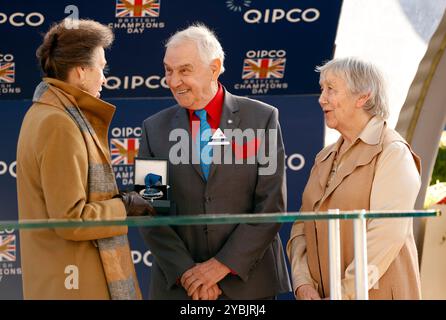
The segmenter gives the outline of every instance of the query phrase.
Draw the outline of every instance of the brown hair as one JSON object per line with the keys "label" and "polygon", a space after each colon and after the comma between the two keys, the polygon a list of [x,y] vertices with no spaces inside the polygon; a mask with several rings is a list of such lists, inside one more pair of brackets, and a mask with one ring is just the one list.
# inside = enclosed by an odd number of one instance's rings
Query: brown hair
{"label": "brown hair", "polygon": [[39,60],[42,70],[45,76],[55,78],[61,80],[66,80],[70,69],[77,66],[90,66],[93,52],[97,47],[108,48],[112,44],[114,37],[112,30],[106,26],[93,20],[78,20],[78,25],[76,28],[68,29],[63,21],[53,25],[45,35],[43,42],[36,52],[36,55]]}

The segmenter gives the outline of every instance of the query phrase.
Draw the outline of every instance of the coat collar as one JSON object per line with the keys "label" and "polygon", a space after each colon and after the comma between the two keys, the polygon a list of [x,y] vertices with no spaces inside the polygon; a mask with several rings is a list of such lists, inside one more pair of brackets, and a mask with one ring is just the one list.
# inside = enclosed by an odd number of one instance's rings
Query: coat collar
{"label": "coat collar", "polygon": [[[369,121],[366,126],[359,135],[355,141],[354,144],[360,140],[366,144],[371,145],[377,145],[382,138],[382,133],[386,122],[382,120],[377,116],[373,116]],[[316,163],[324,161],[329,157],[331,153],[335,153],[339,151],[339,149],[345,139],[341,136],[334,144],[328,146],[321,151],[316,157],[315,161]]]}
{"label": "coat collar", "polygon": [[375,145],[379,144],[382,140],[382,133],[384,128],[386,124],[386,122],[377,116],[373,116],[375,117],[372,117],[358,137],[359,138],[356,138],[361,140],[365,143],[369,145]]}
{"label": "coat collar", "polygon": [[[113,117],[116,108],[113,105],[95,97],[87,92],[82,90],[67,83],[56,79],[50,78],[43,78],[43,81],[50,85],[57,90],[61,91],[69,100],[73,104],[77,106],[85,113],[102,120],[106,123],[110,123]],[[44,99],[44,95],[40,98]],[[51,101],[48,103],[51,104]]]}
{"label": "coat collar", "polygon": [[334,160],[344,140],[342,136],[338,139],[338,141],[322,150],[316,157],[315,162],[315,166],[321,191],[314,204],[319,200],[320,205],[340,185],[343,180],[353,172],[356,168],[370,163],[382,150],[383,135],[386,123],[378,117],[373,117],[368,123],[350,148],[355,148],[346,154],[342,165],[327,189],[326,187],[332,168]]}
{"label": "coat collar", "polygon": [[36,88],[33,98],[33,102],[41,103],[55,107],[66,111],[66,108],[78,108],[88,121],[94,131],[90,133],[97,146],[102,152],[107,159],[111,156],[108,151],[108,130],[116,108],[112,105],[95,97],[88,93],[65,82],[51,78],[43,78],[43,80]]}

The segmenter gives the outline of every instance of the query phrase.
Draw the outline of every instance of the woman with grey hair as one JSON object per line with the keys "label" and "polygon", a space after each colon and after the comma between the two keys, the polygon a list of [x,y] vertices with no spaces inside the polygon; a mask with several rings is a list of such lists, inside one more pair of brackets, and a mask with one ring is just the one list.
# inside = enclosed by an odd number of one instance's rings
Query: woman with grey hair
{"label": "woman with grey hair", "polygon": [[[319,100],[327,126],[340,132],[341,136],[337,142],[323,149],[317,156],[302,197],[302,211],[325,211],[329,209],[352,210],[408,210],[413,208],[420,186],[420,160],[403,138],[387,125],[388,109],[383,78],[375,66],[355,58],[333,59],[317,69],[320,73],[321,94]],[[412,228],[412,218],[370,219],[366,223],[370,299],[420,299],[420,288],[418,260]],[[295,222],[286,248],[292,267],[293,289],[297,299],[319,299],[329,297],[328,242],[327,221]],[[342,220],[340,224],[341,232],[341,270],[343,299],[354,299],[354,250],[352,220]]]}

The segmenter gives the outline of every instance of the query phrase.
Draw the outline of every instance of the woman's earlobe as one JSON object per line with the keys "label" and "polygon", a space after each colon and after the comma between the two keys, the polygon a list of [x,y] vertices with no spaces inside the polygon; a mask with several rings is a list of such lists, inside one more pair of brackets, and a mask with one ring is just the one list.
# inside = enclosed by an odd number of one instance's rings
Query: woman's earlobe
{"label": "woman's earlobe", "polygon": [[370,93],[366,93],[368,94],[364,94],[359,97],[357,101],[357,107],[362,108],[367,102],[370,98]]}

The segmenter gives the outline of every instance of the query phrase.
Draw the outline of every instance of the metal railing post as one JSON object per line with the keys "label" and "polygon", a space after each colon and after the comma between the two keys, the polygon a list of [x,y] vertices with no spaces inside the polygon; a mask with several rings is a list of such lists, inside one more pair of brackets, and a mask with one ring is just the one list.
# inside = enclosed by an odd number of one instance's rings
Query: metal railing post
{"label": "metal railing post", "polygon": [[[342,298],[341,286],[340,253],[340,223],[339,219],[331,219],[328,221],[329,253],[329,270],[330,280],[329,278],[330,286],[330,300],[341,300]],[[339,215],[339,209],[333,209],[328,211],[329,214],[335,214]]]}
{"label": "metal railing post", "polygon": [[364,217],[366,212],[365,210],[361,210],[360,218],[354,219],[354,239],[355,261],[355,284],[356,300],[368,300],[368,277],[367,248],[366,225],[366,220]]}

